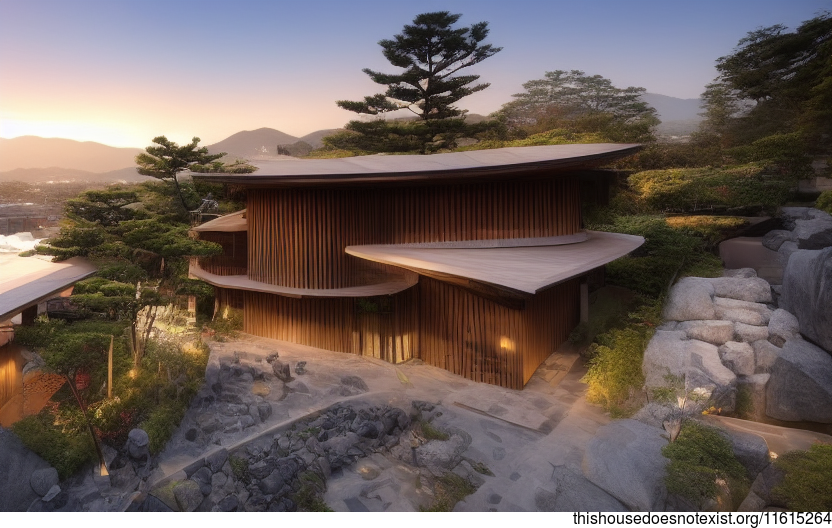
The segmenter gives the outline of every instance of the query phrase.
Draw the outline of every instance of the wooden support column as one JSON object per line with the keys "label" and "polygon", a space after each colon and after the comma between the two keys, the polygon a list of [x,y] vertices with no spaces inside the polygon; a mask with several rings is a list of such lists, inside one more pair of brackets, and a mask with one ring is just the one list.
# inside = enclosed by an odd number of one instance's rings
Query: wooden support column
{"label": "wooden support column", "polygon": [[21,314],[22,320],[22,325],[27,326],[33,325],[37,316],[38,307],[39,306],[35,305],[30,307],[23,310]]}
{"label": "wooden support column", "polygon": [[589,319],[589,296],[588,283],[585,276],[580,284],[580,323],[588,323]]}

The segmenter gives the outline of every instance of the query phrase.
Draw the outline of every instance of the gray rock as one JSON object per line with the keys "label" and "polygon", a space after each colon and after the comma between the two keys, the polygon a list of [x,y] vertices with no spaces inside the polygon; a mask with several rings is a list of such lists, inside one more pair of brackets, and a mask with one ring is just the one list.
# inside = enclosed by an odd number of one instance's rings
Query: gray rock
{"label": "gray rock", "polygon": [[357,376],[351,375],[349,376],[344,376],[341,378],[341,382],[343,385],[357,389],[362,392],[368,392],[369,388],[362,378]]}
{"label": "gray rock", "polygon": [[272,413],[272,407],[270,403],[266,402],[259,402],[256,407],[260,421],[264,422],[268,420]]}
{"label": "gray rock", "polygon": [[753,268],[741,268],[737,269],[723,269],[723,277],[748,278],[754,278],[758,276],[756,270]]}
{"label": "gray rock", "polygon": [[59,485],[55,484],[47,492],[42,499],[45,502],[49,502],[56,498],[61,492],[61,489]]}
{"label": "gray rock", "polygon": [[628,510],[621,503],[602,489],[593,484],[582,475],[575,473],[563,465],[554,467],[552,477],[555,487],[554,493],[542,488],[537,488],[535,495],[535,504],[538,511],[551,512],[599,511],[613,511],[622,512]]}
{"label": "gray rock", "polygon": [[790,258],[795,252],[799,250],[797,243],[792,241],[788,241],[783,243],[780,247],[778,251],[778,259],[780,264],[785,268],[787,265]]}
{"label": "gray rock", "polygon": [[796,317],[789,312],[781,308],[779,308],[772,313],[768,326],[769,335],[768,340],[777,347],[782,347],[787,340],[794,338],[799,335],[799,323]]}
{"label": "gray rock", "polygon": [[773,230],[762,237],[762,246],[777,252],[784,242],[790,241],[794,242],[795,238],[791,231],[785,230]]}
{"label": "gray rock", "polygon": [[768,446],[764,438],[756,434],[731,430],[721,432],[731,443],[735,457],[746,469],[752,482],[770,463],[770,459]]}
{"label": "gray rock", "polygon": [[780,210],[780,215],[783,221],[784,228],[790,231],[796,227],[796,220],[804,220],[809,218],[809,207],[782,207]]}
{"label": "gray rock", "polygon": [[678,407],[654,402],[650,402],[637,411],[631,418],[656,428],[663,428],[663,423],[671,416],[678,412]]}
{"label": "gray rock", "polygon": [[149,436],[144,430],[136,428],[131,430],[128,434],[127,446],[126,444],[128,455],[135,460],[146,459],[148,465],[150,461],[149,442]]}
{"label": "gray rock", "polygon": [[684,376],[688,360],[686,333],[681,331],[656,331],[645,351],[642,365],[642,369],[645,376],[645,385],[649,387],[663,387],[667,385],[666,375],[681,377]]}
{"label": "gray rock", "polygon": [[743,501],[738,508],[737,512],[758,512],[762,511],[766,506],[765,501],[752,491],[751,490]]}
{"label": "gray rock", "polygon": [[301,361],[296,364],[295,369],[295,373],[298,375],[304,375],[306,372],[306,366],[307,362],[305,361]]}
{"label": "gray rock", "polygon": [[205,458],[205,462],[206,466],[210,469],[212,473],[216,473],[220,471],[228,458],[228,451],[224,448],[222,448],[217,451],[209,455]]}
{"label": "gray rock", "polygon": [[780,307],[794,314],[799,322],[801,334],[832,354],[832,247],[820,250],[799,250],[792,255],[784,272],[783,285],[783,294],[780,300]]}
{"label": "gray rock", "polygon": [[288,382],[292,379],[290,371],[290,365],[279,360],[275,360],[272,364],[273,372],[278,379],[284,382]]}
{"label": "gray rock", "polygon": [[712,404],[727,410],[733,410],[736,390],[736,375],[722,364],[717,347],[713,345],[692,339],[688,343],[689,363],[686,379],[686,389],[700,396],[712,399]]}
{"label": "gray rock", "polygon": [[756,277],[723,277],[706,279],[714,286],[714,296],[757,303],[767,303],[772,301],[770,285],[766,280]]}
{"label": "gray rock", "polygon": [[768,340],[768,329],[767,325],[760,326],[756,325],[748,324],[741,322],[736,322],[734,325],[735,340],[750,343],[761,340]]}
{"label": "gray rock", "polygon": [[767,402],[766,413],[769,417],[786,421],[805,421],[825,423],[832,423],[832,357],[822,349],[804,340],[793,339],[786,342],[780,355],[772,367],[766,395]]}
{"label": "gray rock", "polygon": [[750,414],[747,418],[760,422],[765,421],[766,405],[766,387],[771,375],[766,373],[762,373],[742,378],[738,378],[737,383],[738,391],[744,391],[746,396],[749,400],[750,408],[746,411]]}
{"label": "gray rock", "polygon": [[754,374],[755,370],[755,360],[753,348],[750,344],[743,342],[730,341],[719,347],[718,351],[723,364],[738,376],[749,376]]}
{"label": "gray rock", "polygon": [[785,475],[783,471],[779,469],[773,464],[770,464],[761,471],[752,484],[751,489],[767,506],[773,506],[786,507],[785,503],[776,499],[772,494],[772,490],[782,483]]}
{"label": "gray rock", "polygon": [[180,511],[189,512],[196,511],[202,502],[204,497],[199,484],[191,480],[186,480],[179,483],[173,488],[173,492],[176,503]]}
{"label": "gray rock", "polygon": [[201,492],[205,496],[210,495],[212,488],[212,475],[211,470],[207,467],[203,467],[200,469],[189,478],[197,483],[200,487]]}
{"label": "gray rock", "polygon": [[771,372],[772,367],[782,351],[782,349],[772,344],[767,340],[756,340],[752,344],[755,356],[755,373],[758,374]]}
{"label": "gray rock", "polygon": [[216,504],[212,510],[212,511],[217,512],[236,512],[239,506],[239,502],[238,498],[234,495],[229,495]]}
{"label": "gray rock", "polygon": [[34,470],[31,475],[29,481],[31,488],[41,497],[45,496],[51,488],[59,483],[59,478],[57,470],[52,467],[43,468]]}
{"label": "gray rock", "polygon": [[823,216],[818,215],[814,218],[805,220],[797,220],[793,234],[800,249],[814,250],[832,246],[832,217],[827,214]]}
{"label": "gray rock", "polygon": [[664,310],[664,319],[679,321],[698,320],[712,320],[717,318],[715,309],[713,304],[714,286],[705,279],[689,277],[682,279],[671,288]]}
{"label": "gray rock", "polygon": [[669,461],[661,455],[661,449],[667,444],[661,429],[649,426],[637,421],[628,419],[614,421],[598,429],[595,436],[588,442],[583,461],[583,471],[588,480],[621,502],[632,511],[655,511],[663,507],[667,493],[664,483],[665,467]]}
{"label": "gray rock", "polygon": [[767,306],[764,304],[721,297],[714,297],[714,304],[717,318],[724,320],[743,323],[753,325],[767,325],[770,319],[771,313]]}
{"label": "gray rock", "polygon": [[676,329],[686,332],[688,338],[707,342],[718,346],[732,340],[734,336],[734,327],[733,323],[729,321],[713,320],[701,320],[697,321],[687,321],[679,323]]}
{"label": "gray rock", "polygon": [[0,427],[0,511],[11,512],[26,511],[33,502],[42,496],[33,490],[31,485],[27,485],[33,472],[42,469],[50,468],[50,465],[23,445],[19,439],[11,430]]}

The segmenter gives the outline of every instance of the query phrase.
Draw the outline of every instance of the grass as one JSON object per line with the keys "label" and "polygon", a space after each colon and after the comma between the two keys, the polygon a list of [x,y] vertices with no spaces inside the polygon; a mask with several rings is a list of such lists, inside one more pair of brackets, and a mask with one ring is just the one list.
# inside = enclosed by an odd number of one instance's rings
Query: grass
{"label": "grass", "polygon": [[434,481],[434,501],[428,508],[420,508],[420,511],[433,512],[448,512],[452,511],[456,504],[469,495],[475,492],[477,488],[468,480],[453,473],[448,472]]}
{"label": "grass", "polygon": [[775,466],[784,471],[785,475],[783,482],[773,489],[772,494],[785,502],[789,509],[796,511],[809,511],[813,512],[832,511],[832,445],[814,445],[807,451],[796,451],[787,453],[781,456],[774,462]]}
{"label": "grass", "polygon": [[417,426],[422,437],[423,437],[427,440],[435,440],[446,441],[451,437],[448,434],[440,430],[427,421],[419,421]]}

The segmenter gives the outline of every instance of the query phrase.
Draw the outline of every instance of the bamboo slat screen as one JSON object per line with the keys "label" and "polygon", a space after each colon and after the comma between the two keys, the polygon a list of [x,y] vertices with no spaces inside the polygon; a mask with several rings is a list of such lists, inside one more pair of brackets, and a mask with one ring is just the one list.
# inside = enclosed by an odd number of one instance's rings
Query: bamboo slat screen
{"label": "bamboo slat screen", "polygon": [[241,290],[215,287],[215,313],[225,309],[227,307],[242,310],[244,307],[244,292]]}
{"label": "bamboo slat screen", "polygon": [[248,274],[250,279],[283,286],[302,288],[336,288],[376,283],[380,276],[396,273],[395,268],[345,255],[344,248],[351,245],[428,242],[557,236],[573,234],[580,229],[580,202],[578,181],[571,178],[559,178],[407,188],[327,189],[249,189],[248,194]]}
{"label": "bamboo slat screen", "polygon": [[445,369],[469,379],[521,390],[539,365],[566,340],[579,319],[579,280],[572,280],[535,295],[524,310],[515,310],[488,300],[452,285],[422,276],[419,283],[420,297],[420,323],[419,357],[428,364]]}
{"label": "bamboo slat screen", "polygon": [[223,252],[219,255],[199,259],[200,267],[204,270],[217,275],[247,275],[248,249],[247,232],[203,232],[199,233],[200,240],[218,243],[222,246]]}
{"label": "bamboo slat screen", "polygon": [[417,305],[415,287],[395,295],[360,299],[351,298],[299,299],[246,291],[244,307],[244,330],[255,335],[297,343],[333,351],[371,356],[393,363],[404,361],[413,357],[417,344]]}

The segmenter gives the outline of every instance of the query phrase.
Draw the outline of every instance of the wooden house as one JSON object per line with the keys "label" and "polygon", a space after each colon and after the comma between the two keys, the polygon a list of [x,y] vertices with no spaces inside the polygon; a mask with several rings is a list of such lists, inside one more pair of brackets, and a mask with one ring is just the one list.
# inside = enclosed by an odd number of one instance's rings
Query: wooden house
{"label": "wooden house", "polygon": [[200,180],[246,188],[247,209],[193,228],[200,238],[221,243],[225,253],[193,263],[190,273],[216,287],[217,306],[243,309],[245,332],[334,351],[371,356],[395,363],[415,358],[473,380],[520,390],[538,367],[569,335],[581,316],[582,282],[588,273],[642,245],[642,237],[582,230],[581,212],[582,181],[597,181],[593,168],[638,151],[639,145],[600,144],[511,148],[419,156],[371,156],[325,160],[283,160],[257,163],[258,172],[244,175],[210,174],[193,176]]}

